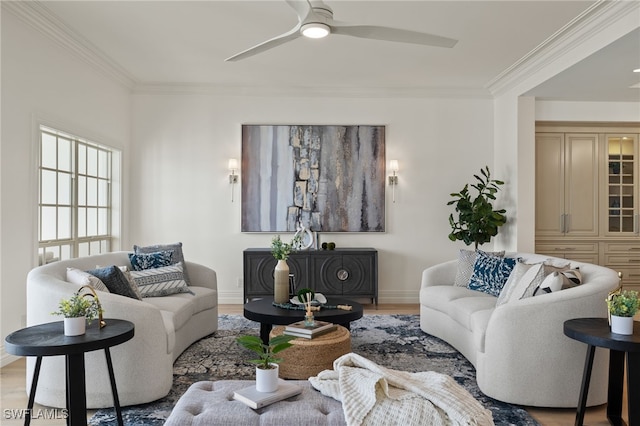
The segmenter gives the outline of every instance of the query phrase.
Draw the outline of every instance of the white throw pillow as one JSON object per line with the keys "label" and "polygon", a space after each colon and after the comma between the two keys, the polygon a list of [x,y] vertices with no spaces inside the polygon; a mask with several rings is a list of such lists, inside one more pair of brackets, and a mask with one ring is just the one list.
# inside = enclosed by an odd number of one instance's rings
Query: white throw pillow
{"label": "white throw pillow", "polygon": [[511,289],[502,302],[503,303],[508,303],[511,301],[518,300],[527,297],[528,290],[532,285],[531,296],[535,290],[544,280],[544,271],[542,263],[539,264],[529,265],[523,264],[522,268],[529,267],[519,280],[513,284]]}
{"label": "white throw pillow", "polygon": [[76,268],[68,267],[66,274],[66,280],[70,282],[80,286],[89,285],[98,291],[110,292],[109,291],[105,284],[98,278],[93,275],[81,270]]}
{"label": "white throw pillow", "polygon": [[522,277],[533,265],[531,264],[526,264],[520,261],[518,261],[515,266],[510,275],[499,295],[495,306],[499,306],[505,303],[509,298],[515,287],[517,283]]}

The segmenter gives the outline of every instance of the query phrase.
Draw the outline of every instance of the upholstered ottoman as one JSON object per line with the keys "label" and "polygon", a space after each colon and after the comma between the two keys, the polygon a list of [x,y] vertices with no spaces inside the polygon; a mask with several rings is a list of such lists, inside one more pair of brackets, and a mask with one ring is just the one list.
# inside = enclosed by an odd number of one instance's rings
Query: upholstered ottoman
{"label": "upholstered ottoman", "polygon": [[[319,336],[312,339],[300,338],[291,341],[293,346],[277,354],[278,357],[282,359],[279,369],[279,377],[287,379],[307,379],[313,376],[324,370],[333,369],[333,362],[341,356],[351,351],[351,345],[350,332],[345,328],[338,325],[336,330]],[[285,331],[283,326],[273,327],[269,337],[280,335]]]}
{"label": "upholstered ottoman", "polygon": [[234,426],[249,425],[272,426],[295,425],[346,425],[341,403],[331,398],[324,396],[313,388],[308,381],[292,381],[304,389],[302,393],[298,395],[255,410],[240,402],[233,399],[234,390],[241,389],[256,383],[253,381],[226,380],[214,382],[206,381],[194,383],[177,402],[164,426],[183,426],[187,425],[198,426],[225,425]]}

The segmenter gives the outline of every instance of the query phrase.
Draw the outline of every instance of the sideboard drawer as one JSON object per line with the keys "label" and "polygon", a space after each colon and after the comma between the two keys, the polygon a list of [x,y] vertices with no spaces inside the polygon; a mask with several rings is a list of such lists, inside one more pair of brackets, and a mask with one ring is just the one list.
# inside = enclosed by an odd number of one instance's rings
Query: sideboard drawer
{"label": "sideboard drawer", "polygon": [[560,241],[545,240],[541,241],[537,241],[535,247],[536,253],[581,262],[597,264],[599,263],[598,243],[589,241]]}
{"label": "sideboard drawer", "polygon": [[618,253],[625,253],[636,256],[640,257],[640,241],[636,242],[614,242],[616,243],[608,242],[604,242],[604,248],[605,252]]}
{"label": "sideboard drawer", "polygon": [[536,252],[551,253],[591,252],[598,254],[598,242],[570,242],[560,241],[556,242],[552,241],[536,243]]}
{"label": "sideboard drawer", "polygon": [[605,253],[605,264],[608,265],[634,266],[640,267],[640,253],[635,255],[631,254],[619,254]]}

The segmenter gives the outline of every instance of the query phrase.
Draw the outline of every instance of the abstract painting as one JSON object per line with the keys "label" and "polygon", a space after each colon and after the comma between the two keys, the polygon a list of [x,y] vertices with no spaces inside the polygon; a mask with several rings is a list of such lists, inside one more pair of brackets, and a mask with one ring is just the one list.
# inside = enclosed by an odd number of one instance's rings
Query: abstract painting
{"label": "abstract painting", "polygon": [[385,127],[369,125],[242,125],[242,163],[241,167],[242,207],[241,232],[294,232],[300,224],[316,232],[385,232]]}

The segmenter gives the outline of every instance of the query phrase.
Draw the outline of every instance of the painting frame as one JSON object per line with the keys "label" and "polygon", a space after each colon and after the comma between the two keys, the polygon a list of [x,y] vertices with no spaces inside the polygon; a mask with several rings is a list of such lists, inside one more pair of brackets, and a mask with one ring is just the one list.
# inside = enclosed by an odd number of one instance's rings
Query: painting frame
{"label": "painting frame", "polygon": [[241,232],[294,232],[301,226],[316,232],[385,232],[385,125],[294,125],[242,124],[241,195]]}

